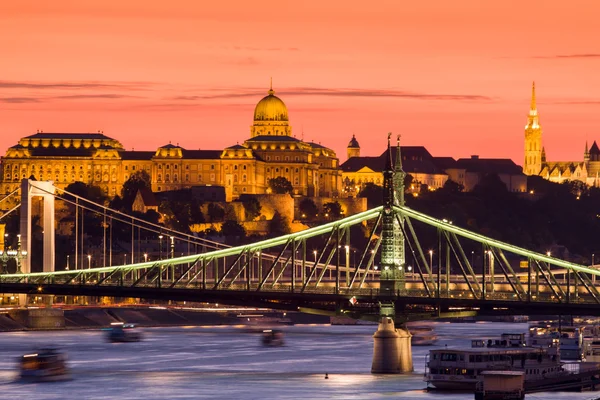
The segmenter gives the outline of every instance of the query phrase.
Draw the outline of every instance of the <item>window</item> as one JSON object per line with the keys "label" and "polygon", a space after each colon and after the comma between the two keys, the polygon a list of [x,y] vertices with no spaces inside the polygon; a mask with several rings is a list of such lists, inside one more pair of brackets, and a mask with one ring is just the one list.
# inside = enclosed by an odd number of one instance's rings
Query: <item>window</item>
{"label": "window", "polygon": [[185,177],[186,182],[190,181],[189,180],[189,174],[186,174]]}
{"label": "window", "polygon": [[128,167],[126,164],[125,169],[127,171],[128,171]]}
{"label": "window", "polygon": [[238,170],[238,165],[234,165],[234,170]]}
{"label": "window", "polygon": [[132,170],[135,171],[136,170],[136,166],[132,166]]}
{"label": "window", "polygon": [[166,166],[166,169],[170,169],[170,165],[168,163]]}
{"label": "window", "polygon": [[178,165],[174,165],[174,169],[178,169]]}
{"label": "window", "polygon": [[248,175],[244,174],[242,176],[242,182],[246,182],[247,180],[247,176]]}
{"label": "window", "polygon": [[245,193],[247,191],[246,187],[243,187],[242,191]]}
{"label": "window", "polygon": [[297,155],[295,158],[295,161],[299,161],[299,157]]}
{"label": "window", "polygon": [[215,180],[215,175],[216,174],[212,173],[210,175],[210,181],[214,182]]}
{"label": "window", "polygon": [[162,175],[160,172],[157,177],[157,179],[159,182],[162,181]]}
{"label": "window", "polygon": [[186,170],[189,170],[189,165],[186,165]]}
{"label": "window", "polygon": [[162,165],[159,164],[158,167],[159,171],[160,170],[162,169]]}
{"label": "window", "polygon": [[215,170],[215,165],[213,164],[211,164],[210,168],[211,170]]}
{"label": "window", "polygon": [[285,156],[285,161],[289,161],[289,156]]}
{"label": "window", "polygon": [[247,168],[247,166],[245,165],[243,165],[243,170],[246,170]]}
{"label": "window", "polygon": [[299,169],[297,168],[295,168],[295,173],[298,173],[299,171]]}
{"label": "window", "polygon": [[269,157],[268,155],[266,158],[267,161],[270,161],[271,159],[270,155]]}

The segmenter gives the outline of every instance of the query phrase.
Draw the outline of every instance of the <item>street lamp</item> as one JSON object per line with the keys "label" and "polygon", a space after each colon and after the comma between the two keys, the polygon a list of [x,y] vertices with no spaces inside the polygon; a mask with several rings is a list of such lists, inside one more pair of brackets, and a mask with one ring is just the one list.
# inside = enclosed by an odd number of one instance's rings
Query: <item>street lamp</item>
{"label": "street lamp", "polygon": [[317,261],[317,250],[313,250],[314,259],[315,265]]}
{"label": "street lamp", "polygon": [[170,236],[171,242],[171,258],[174,258],[174,236]]}
{"label": "street lamp", "polygon": [[471,251],[471,265],[473,268],[474,264],[474,251]]}
{"label": "street lamp", "polygon": [[91,269],[91,255],[88,254],[87,256],[88,260],[88,269]]}
{"label": "street lamp", "polygon": [[162,243],[163,235],[159,235],[159,258],[161,261],[162,257]]}
{"label": "street lamp", "polygon": [[144,253],[144,256],[143,254],[145,262],[149,261],[148,260],[148,254],[146,253]]}
{"label": "street lamp", "polygon": [[410,266],[407,266],[407,271],[411,279],[411,281],[414,276],[411,271],[412,271],[412,266],[408,265]]}
{"label": "street lamp", "polygon": [[70,255],[67,255],[66,264],[66,268],[64,269],[69,270],[69,266],[70,262],[69,263]]}
{"label": "street lamp", "polygon": [[429,250],[430,262],[430,267],[432,273],[433,271],[433,263],[432,259],[433,255],[433,250]]}

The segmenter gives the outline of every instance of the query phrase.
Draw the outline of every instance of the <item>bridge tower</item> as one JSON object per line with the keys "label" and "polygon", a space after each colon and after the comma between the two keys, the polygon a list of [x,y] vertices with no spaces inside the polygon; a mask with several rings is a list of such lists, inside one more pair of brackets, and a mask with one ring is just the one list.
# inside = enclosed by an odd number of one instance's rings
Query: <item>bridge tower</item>
{"label": "bridge tower", "polygon": [[[388,136],[388,143],[384,176],[383,214],[382,221],[380,295],[392,298],[405,290],[405,270],[404,238],[401,225],[402,221],[397,217],[392,206],[404,206],[404,179],[406,175],[402,168],[400,139],[398,135],[395,159],[395,163],[393,163],[394,156],[391,144],[391,132]],[[405,327],[396,328],[395,320],[396,316],[394,304],[391,300],[389,304],[380,304],[380,318],[378,329],[374,335],[374,352],[372,366],[372,373],[408,373],[413,371],[411,343],[411,335]]]}
{"label": "bridge tower", "polygon": [[[21,183],[21,198],[20,229],[22,249],[28,253],[25,254],[31,255],[31,238],[32,228],[31,224],[32,202],[32,197],[42,197],[43,203],[43,272],[53,272],[55,268],[55,215],[54,198],[55,188],[52,181],[36,181],[32,186],[32,181],[28,179],[23,179]],[[23,258],[22,269],[23,273],[31,273],[31,256]]]}
{"label": "bridge tower", "polygon": [[406,175],[402,169],[401,154],[399,140],[399,135],[395,158],[397,158],[394,166],[394,156],[391,144],[391,132],[388,136],[388,143],[386,157],[386,165],[383,173],[384,177],[383,211],[382,224],[381,258],[380,263],[381,267],[380,284],[381,295],[393,297],[400,291],[405,290],[405,272],[404,239],[400,223],[393,210],[393,205],[404,206],[404,177]]}

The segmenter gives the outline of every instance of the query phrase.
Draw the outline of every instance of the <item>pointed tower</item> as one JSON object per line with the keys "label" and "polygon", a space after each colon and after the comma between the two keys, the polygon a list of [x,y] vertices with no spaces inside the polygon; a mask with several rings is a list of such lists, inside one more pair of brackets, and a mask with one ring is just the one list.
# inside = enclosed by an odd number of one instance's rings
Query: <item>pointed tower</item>
{"label": "pointed tower", "polygon": [[525,175],[538,175],[542,169],[542,130],[540,125],[536,102],[535,82],[532,83],[532,93],[530,109],[527,124],[525,127],[525,155],[523,171]]}
{"label": "pointed tower", "polygon": [[382,232],[381,247],[381,257],[380,294],[383,296],[395,296],[398,290],[403,289],[404,285],[403,278],[403,256],[399,250],[402,234],[400,230],[400,226],[397,222],[393,206],[396,205],[395,170],[393,163],[394,156],[392,152],[391,141],[391,132],[388,136],[388,145],[386,153],[386,159],[383,174],[384,179],[383,202]]}
{"label": "pointed tower", "polygon": [[589,167],[590,155],[590,153],[588,149],[588,143],[586,139],[584,154],[584,163],[585,163],[587,167]]}

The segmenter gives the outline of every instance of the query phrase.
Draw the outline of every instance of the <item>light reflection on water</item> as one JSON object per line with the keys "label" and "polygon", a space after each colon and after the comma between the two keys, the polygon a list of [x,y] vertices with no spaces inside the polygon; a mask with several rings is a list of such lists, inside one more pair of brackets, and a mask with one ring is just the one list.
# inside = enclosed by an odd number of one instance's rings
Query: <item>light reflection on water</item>
{"label": "light reflection on water", "polygon": [[[260,347],[260,333],[248,333],[243,327],[197,327],[144,329],[145,340],[138,343],[106,343],[103,331],[11,332],[0,333],[0,393],[2,398],[67,399],[297,399],[432,399],[458,400],[473,399],[473,394],[426,392],[422,378],[426,353],[431,347],[413,347],[415,374],[386,376],[370,374],[374,326],[284,326],[286,346],[278,348]],[[29,384],[15,382],[17,357],[39,346],[54,345],[67,351],[74,379],[68,382]],[[432,323],[440,338],[436,347],[453,346],[469,346],[471,338],[494,338],[505,332],[527,332],[527,324],[485,323]],[[600,392],[589,393],[540,393],[529,395],[525,399],[588,400],[600,397]],[[324,373],[329,373],[329,379],[324,379]]]}

